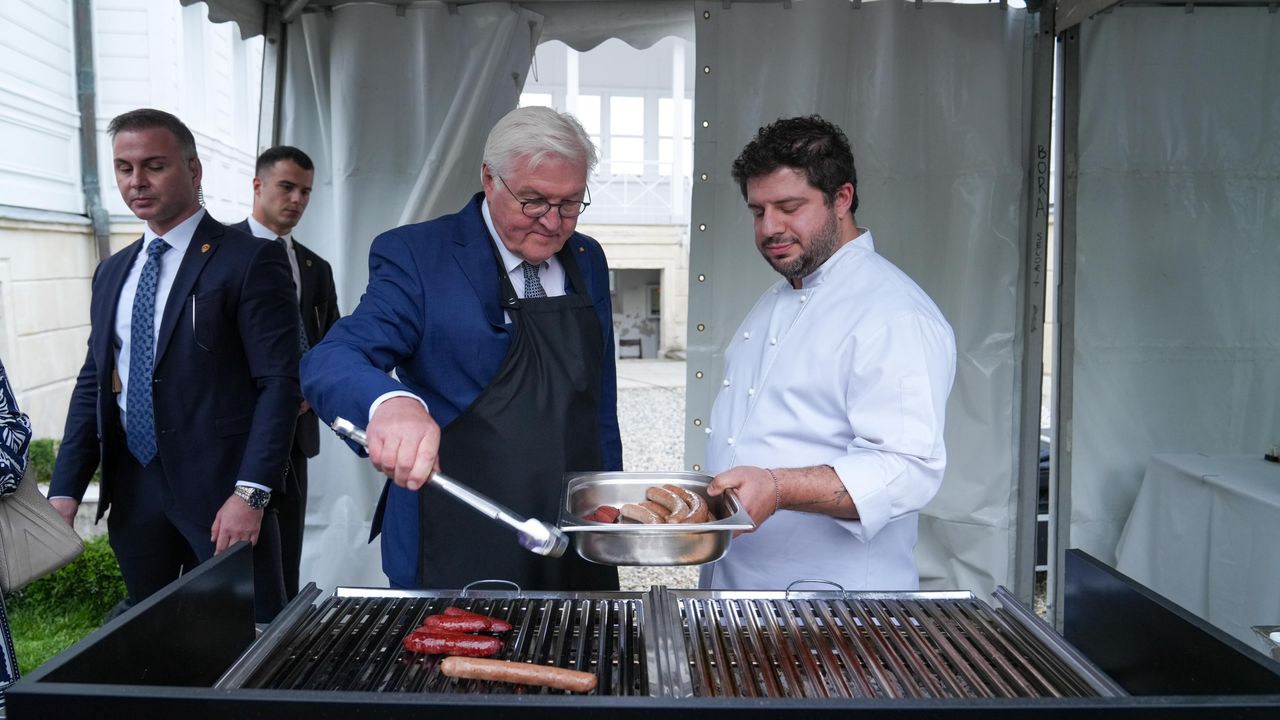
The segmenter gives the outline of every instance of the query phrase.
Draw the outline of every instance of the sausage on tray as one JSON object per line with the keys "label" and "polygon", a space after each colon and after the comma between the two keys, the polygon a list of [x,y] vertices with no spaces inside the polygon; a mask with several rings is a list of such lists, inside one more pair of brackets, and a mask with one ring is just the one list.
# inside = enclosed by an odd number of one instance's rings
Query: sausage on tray
{"label": "sausage on tray", "polygon": [[664,516],[659,514],[652,509],[641,504],[628,503],[623,505],[620,510],[621,516],[641,523],[650,524],[660,524],[664,522]]}
{"label": "sausage on tray", "polygon": [[689,514],[689,507],[681,497],[662,487],[652,486],[646,489],[646,496],[647,500],[657,503],[665,509],[668,516],[667,522],[678,522]]}
{"label": "sausage on tray", "polygon": [[447,657],[440,664],[442,673],[449,677],[504,682],[528,685],[535,685],[582,693],[590,692],[597,686],[595,674],[564,668],[501,660],[481,659],[470,657]]}
{"label": "sausage on tray", "polygon": [[411,652],[433,654],[462,655],[475,658],[489,657],[496,654],[502,650],[503,644],[500,639],[489,636],[418,629],[411,632],[402,642],[403,647]]}
{"label": "sausage on tray", "polygon": [[[705,500],[697,493],[674,484],[667,484],[662,487],[680,498],[690,507],[687,515],[678,521],[685,523],[696,523],[707,522],[711,517]],[[672,521],[669,517],[668,522]]]}
{"label": "sausage on tray", "polygon": [[616,523],[620,515],[619,509],[615,507],[607,505],[601,505],[592,512],[583,516],[584,520],[592,521],[611,524]]}

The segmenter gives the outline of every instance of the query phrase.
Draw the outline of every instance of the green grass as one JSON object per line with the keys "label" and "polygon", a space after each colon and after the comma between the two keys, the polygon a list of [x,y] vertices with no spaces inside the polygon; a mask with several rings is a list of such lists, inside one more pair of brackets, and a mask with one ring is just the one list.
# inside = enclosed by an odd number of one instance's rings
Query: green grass
{"label": "green grass", "polygon": [[26,604],[14,608],[9,615],[19,667],[22,674],[27,674],[87,635],[102,624],[103,614],[94,607],[80,603],[70,603],[55,607]]}
{"label": "green grass", "polygon": [[7,596],[5,600],[20,670],[24,674],[38,667],[100,626],[105,616],[126,594],[118,567],[105,535],[98,535],[86,541],[84,553],[75,561],[61,570]]}

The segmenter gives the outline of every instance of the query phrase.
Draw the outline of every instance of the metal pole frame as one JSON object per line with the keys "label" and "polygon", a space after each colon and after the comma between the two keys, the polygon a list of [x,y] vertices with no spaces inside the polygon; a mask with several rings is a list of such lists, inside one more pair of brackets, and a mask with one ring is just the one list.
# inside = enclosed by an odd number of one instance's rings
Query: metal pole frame
{"label": "metal pole frame", "polygon": [[1054,525],[1051,529],[1051,555],[1049,585],[1050,599],[1050,621],[1061,631],[1063,624],[1062,612],[1065,585],[1062,581],[1066,549],[1070,546],[1072,480],[1073,406],[1075,325],[1079,122],[1080,90],[1080,28],[1076,26],[1062,33],[1060,40],[1063,46],[1061,107],[1062,111],[1061,126],[1062,178],[1058,203],[1059,273],[1058,331],[1055,357],[1053,402],[1056,409],[1052,435],[1053,454],[1050,480],[1051,502],[1054,509]]}
{"label": "metal pole frame", "polygon": [[1044,331],[1047,290],[1048,229],[1050,212],[1049,184],[1052,148],[1052,106],[1055,50],[1054,15],[1051,11],[1028,15],[1025,42],[1032,56],[1029,95],[1030,120],[1027,139],[1030,162],[1027,174],[1027,198],[1023,266],[1023,301],[1021,309],[1022,353],[1021,403],[1018,430],[1016,516],[1013,577],[1014,592],[1020,601],[1031,607],[1034,590],[1039,483],[1039,444],[1044,352]]}
{"label": "metal pole frame", "polygon": [[258,131],[258,153],[280,143],[280,110],[282,103],[285,77],[287,42],[287,29],[278,6],[266,6],[263,31],[264,39]]}

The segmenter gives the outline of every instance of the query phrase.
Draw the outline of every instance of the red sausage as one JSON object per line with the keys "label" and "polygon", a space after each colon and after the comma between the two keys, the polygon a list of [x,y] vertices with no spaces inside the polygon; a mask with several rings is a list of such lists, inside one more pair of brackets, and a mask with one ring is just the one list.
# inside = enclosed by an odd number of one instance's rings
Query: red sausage
{"label": "red sausage", "polygon": [[458,633],[477,633],[485,631],[489,624],[482,618],[464,617],[440,614],[427,616],[421,629],[432,631],[440,631]]}
{"label": "red sausage", "polygon": [[490,616],[477,613],[457,607],[451,606],[444,609],[443,614],[445,616],[476,619],[480,619],[486,622],[485,631],[496,633],[508,632],[512,629],[512,625],[504,620]]}
{"label": "red sausage", "polygon": [[619,509],[615,507],[606,505],[601,505],[596,509],[595,514],[600,522],[611,523],[616,523],[620,515]]}
{"label": "red sausage", "polygon": [[419,653],[457,655],[472,657],[488,657],[496,654],[502,650],[503,645],[500,639],[488,636],[432,631],[414,630],[401,642],[407,651]]}

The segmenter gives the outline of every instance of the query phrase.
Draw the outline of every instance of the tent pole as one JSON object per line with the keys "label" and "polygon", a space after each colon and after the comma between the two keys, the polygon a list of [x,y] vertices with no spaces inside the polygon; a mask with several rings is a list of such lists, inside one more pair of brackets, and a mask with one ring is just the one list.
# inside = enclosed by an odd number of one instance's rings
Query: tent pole
{"label": "tent pole", "polygon": [[1064,585],[1061,581],[1065,552],[1070,545],[1071,524],[1073,417],[1075,278],[1076,271],[1079,125],[1080,91],[1080,56],[1079,27],[1074,27],[1062,34],[1063,52],[1061,105],[1062,109],[1062,179],[1058,209],[1060,244],[1058,322],[1054,404],[1056,410],[1053,425],[1053,456],[1050,486],[1055,522],[1050,531],[1050,621],[1061,631],[1062,625],[1062,605]]}
{"label": "tent pole", "polygon": [[1043,374],[1048,238],[1050,203],[1049,186],[1052,139],[1052,94],[1055,41],[1053,12],[1040,12],[1027,15],[1025,42],[1032,57],[1029,98],[1031,111],[1027,138],[1031,163],[1027,177],[1027,210],[1025,227],[1023,269],[1021,406],[1018,427],[1017,503],[1013,576],[1014,592],[1020,601],[1031,608],[1034,592],[1039,482],[1039,445]]}
{"label": "tent pole", "polygon": [[283,95],[287,31],[278,6],[267,6],[263,32],[264,37],[261,91],[258,130],[258,153],[280,143],[280,108]]}

